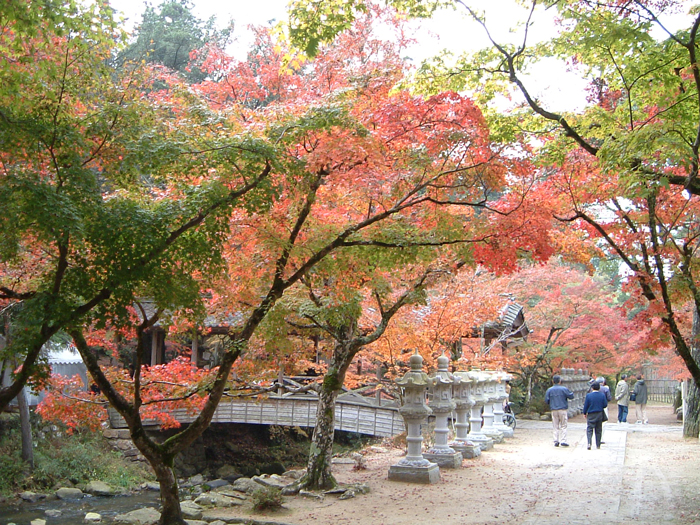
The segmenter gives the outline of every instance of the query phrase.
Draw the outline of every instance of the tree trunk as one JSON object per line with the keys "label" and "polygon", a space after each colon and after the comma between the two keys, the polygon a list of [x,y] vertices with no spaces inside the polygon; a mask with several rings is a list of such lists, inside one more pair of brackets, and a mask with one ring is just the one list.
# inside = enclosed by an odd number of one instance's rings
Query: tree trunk
{"label": "tree trunk", "polygon": [[29,408],[26,396],[26,388],[22,388],[17,398],[20,417],[21,436],[22,444],[22,459],[30,472],[33,470],[34,466],[32,433]]}
{"label": "tree trunk", "polygon": [[337,486],[337,482],[333,476],[331,470],[332,452],[334,440],[335,410],[337,397],[341,391],[347,370],[356,352],[346,347],[338,346],[334,351],[333,357],[323,381],[319,398],[316,424],[312,438],[306,476],[301,481],[300,486],[313,490],[326,490]]}
{"label": "tree trunk", "polygon": [[700,391],[694,381],[688,381],[688,393],[685,406],[686,410],[683,421],[683,437],[698,438],[700,434]]}
{"label": "tree trunk", "polygon": [[327,386],[327,381],[324,380],[319,399],[316,424],[313,434],[306,474],[304,482],[305,487],[314,490],[325,490],[335,487],[337,483],[331,471],[332,451],[334,440],[335,406],[339,390]]}
{"label": "tree trunk", "polygon": [[[685,406],[686,408],[683,421],[683,433],[684,437],[698,438],[700,433],[700,391],[696,382],[692,380],[688,382],[688,393]],[[693,319],[691,343],[691,353],[692,357],[696,362],[700,362],[700,317],[696,308]]]}
{"label": "tree trunk", "polygon": [[174,458],[172,456],[163,454],[146,435],[142,427],[135,438],[132,431],[132,440],[135,446],[140,450],[151,466],[156,474],[156,478],[160,486],[160,495],[162,508],[159,525],[186,525],[181,509],[177,479],[173,471]]}
{"label": "tree trunk", "polygon": [[161,516],[159,523],[161,525],[187,525],[182,515],[181,507],[179,497],[179,489],[175,475],[171,467],[162,462],[157,465],[151,462],[151,466],[153,467],[160,486],[160,494],[162,507]]}
{"label": "tree trunk", "polygon": [[532,383],[534,372],[528,372],[526,376],[526,390],[524,406],[525,410],[529,412],[532,399]]}

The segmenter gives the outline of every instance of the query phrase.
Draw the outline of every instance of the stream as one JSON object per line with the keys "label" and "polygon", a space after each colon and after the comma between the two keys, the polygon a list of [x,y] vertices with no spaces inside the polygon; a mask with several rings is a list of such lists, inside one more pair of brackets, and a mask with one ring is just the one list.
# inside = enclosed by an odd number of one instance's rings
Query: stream
{"label": "stream", "polygon": [[[159,491],[144,491],[121,496],[103,497],[87,495],[81,499],[65,500],[53,499],[55,498],[41,500],[35,503],[24,502],[0,505],[0,525],[7,525],[11,523],[18,525],[29,525],[33,519],[45,519],[48,525],[76,525],[84,523],[84,517],[89,512],[99,513],[105,522],[109,523],[114,516],[145,507],[159,508],[160,504]],[[47,517],[45,510],[57,510],[62,513],[57,517]]]}

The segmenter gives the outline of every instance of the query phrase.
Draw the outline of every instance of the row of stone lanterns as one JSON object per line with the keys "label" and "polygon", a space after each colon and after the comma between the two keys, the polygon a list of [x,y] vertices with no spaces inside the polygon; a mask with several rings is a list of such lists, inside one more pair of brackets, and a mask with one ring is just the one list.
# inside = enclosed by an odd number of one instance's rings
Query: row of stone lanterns
{"label": "row of stone lanterns", "polygon": [[562,385],[568,387],[574,394],[574,399],[569,402],[568,417],[574,417],[582,412],[586,394],[588,393],[590,387],[589,382],[590,377],[588,370],[582,369],[566,368],[562,368],[560,373]]}
{"label": "row of stone lanterns", "polygon": [[[513,431],[503,423],[503,401],[507,399],[506,382],[512,377],[504,372],[474,370],[467,372],[449,373],[449,359],[444,355],[438,358],[438,370],[432,378],[422,370],[423,358],[416,352],[410,359],[410,371],[396,383],[403,389],[404,402],[399,411],[404,419],[407,432],[407,455],[389,469],[389,480],[423,483],[433,483],[439,481],[439,468],[461,468],[463,458],[473,458],[479,456],[482,450],[488,450],[496,443],[501,443],[505,437],[512,437]],[[431,413],[435,415],[434,444],[426,453],[422,453],[422,441],[421,425]],[[449,430],[448,420],[455,413],[455,439],[448,443]],[[426,394],[429,390],[433,394],[429,407],[426,403]]]}

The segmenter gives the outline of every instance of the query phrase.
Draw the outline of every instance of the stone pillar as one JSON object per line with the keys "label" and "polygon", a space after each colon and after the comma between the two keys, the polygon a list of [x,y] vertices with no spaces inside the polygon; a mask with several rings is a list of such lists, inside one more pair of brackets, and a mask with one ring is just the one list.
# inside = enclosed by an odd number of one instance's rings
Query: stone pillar
{"label": "stone pillar", "polygon": [[471,396],[471,389],[472,381],[468,376],[468,372],[455,372],[453,375],[453,398],[455,402],[455,408],[456,418],[455,427],[456,435],[454,441],[450,443],[450,447],[461,453],[464,458],[472,459],[481,455],[481,448],[473,442],[469,441],[467,436],[469,424],[468,423],[468,415],[471,408],[474,404],[474,400]]}
{"label": "stone pillar", "polygon": [[426,459],[439,465],[439,467],[452,468],[461,468],[463,456],[448,445],[448,436],[449,432],[448,417],[455,408],[455,403],[452,398],[453,375],[448,371],[449,360],[444,354],[438,358],[438,369],[434,377],[430,378],[432,396],[430,407],[436,418],[434,433],[435,433],[435,445],[422,456]]}
{"label": "stone pillar", "polygon": [[422,436],[420,428],[421,424],[432,411],[425,403],[426,391],[429,385],[429,379],[426,373],[422,371],[422,357],[416,352],[410,359],[411,370],[401,379],[395,382],[402,388],[404,402],[399,411],[404,420],[407,431],[407,455],[396,464],[389,468],[388,480],[429,484],[438,482],[440,478],[438,465],[422,457]]}
{"label": "stone pillar", "polygon": [[484,371],[484,392],[485,400],[483,414],[483,424],[482,433],[492,439],[494,443],[502,443],[505,435],[497,429],[494,424],[494,413],[493,406],[497,399],[496,388],[497,379],[495,371]]}
{"label": "stone pillar", "polygon": [[494,418],[494,426],[506,437],[513,437],[514,433],[513,429],[507,426],[503,421],[504,412],[503,409],[503,403],[508,397],[506,390],[506,381],[512,380],[512,376],[502,370],[494,375],[497,379],[495,392],[496,396],[493,404]]}
{"label": "stone pillar", "polygon": [[482,451],[491,449],[493,446],[493,440],[491,439],[482,432],[482,428],[481,419],[482,421],[481,411],[486,402],[486,397],[484,393],[485,381],[485,377],[480,370],[473,370],[468,373],[469,377],[472,381],[472,388],[471,393],[474,403],[470,410],[470,430],[467,437],[471,441],[479,445]]}

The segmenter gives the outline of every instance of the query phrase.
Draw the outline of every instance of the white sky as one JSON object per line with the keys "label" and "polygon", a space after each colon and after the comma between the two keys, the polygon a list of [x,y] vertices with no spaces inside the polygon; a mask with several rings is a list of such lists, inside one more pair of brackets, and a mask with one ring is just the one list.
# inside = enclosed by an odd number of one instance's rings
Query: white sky
{"label": "white sky", "polygon": [[[490,45],[481,26],[466,18],[463,9],[457,12],[451,10],[439,12],[430,20],[421,22],[420,43],[407,53],[418,63],[445,48],[455,51],[473,51]],[[287,0],[192,0],[194,13],[200,18],[206,20],[214,14],[222,27],[230,18],[235,21],[234,46],[241,50],[241,54],[234,53],[242,58],[252,38],[246,27],[250,25],[266,25],[272,21],[285,21]],[[539,98],[553,111],[563,111],[582,107],[585,101],[583,80],[566,70],[563,64],[554,64],[550,62],[542,65],[537,74],[536,87],[531,92]],[[486,21],[496,41],[515,43],[522,41],[522,31],[511,31],[520,22],[525,20],[528,12],[511,0],[476,0],[484,5]],[[541,11],[534,18],[534,24],[530,27],[528,40],[531,44],[551,37],[555,30],[553,13]],[[113,5],[123,13],[130,27],[140,22],[144,8],[144,0],[112,0]],[[671,22],[672,27],[679,27],[683,24],[688,24],[687,17],[676,17]],[[149,3],[158,6],[162,0],[154,0]]]}

